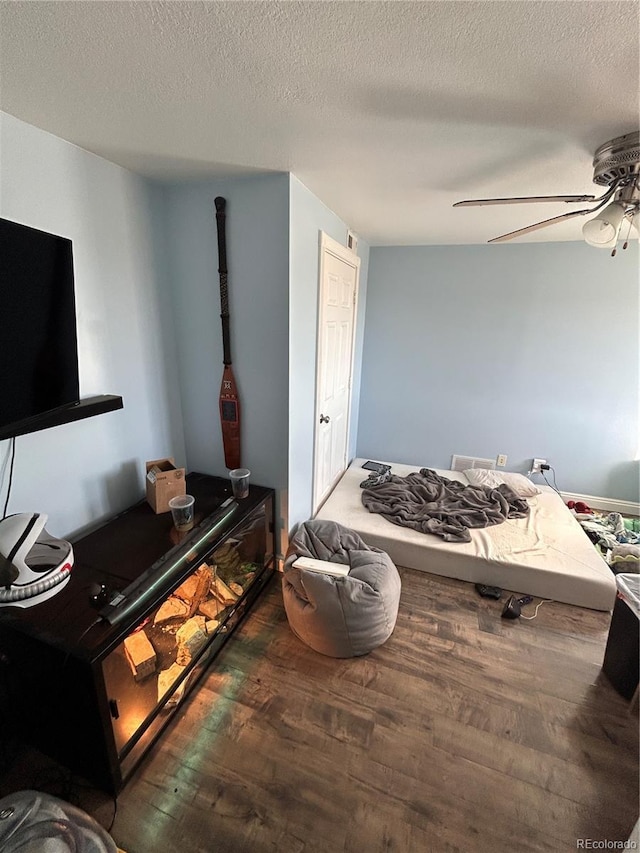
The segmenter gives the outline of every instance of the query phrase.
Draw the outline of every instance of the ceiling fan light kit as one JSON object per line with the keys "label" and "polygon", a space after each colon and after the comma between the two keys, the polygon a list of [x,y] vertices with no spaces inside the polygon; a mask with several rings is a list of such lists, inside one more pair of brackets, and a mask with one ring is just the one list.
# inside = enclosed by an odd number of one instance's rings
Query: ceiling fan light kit
{"label": "ceiling fan light kit", "polygon": [[585,222],[582,229],[583,237],[589,245],[600,248],[613,248],[617,242],[621,226],[626,214],[626,207],[617,202],[613,202],[602,210],[592,219]]}
{"label": "ceiling fan light kit", "polygon": [[585,223],[582,230],[585,241],[593,247],[612,249],[612,256],[616,255],[616,248],[623,226],[628,228],[623,249],[627,248],[629,236],[640,206],[640,131],[635,131],[615,138],[598,147],[593,157],[593,183],[609,188],[601,197],[573,195],[541,196],[511,198],[467,200],[455,203],[454,207],[547,202],[586,203],[594,206],[559,215],[491,239],[490,243],[507,241],[564,220],[597,212],[596,216]]}

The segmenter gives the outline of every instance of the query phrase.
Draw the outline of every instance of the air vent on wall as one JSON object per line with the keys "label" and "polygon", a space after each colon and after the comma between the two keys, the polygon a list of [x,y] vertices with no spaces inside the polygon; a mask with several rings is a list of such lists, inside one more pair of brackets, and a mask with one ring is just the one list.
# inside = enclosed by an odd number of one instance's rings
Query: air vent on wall
{"label": "air vent on wall", "polygon": [[474,457],[457,455],[453,454],[452,457],[450,470],[455,471],[462,471],[475,468],[492,469],[492,470],[496,468],[496,464],[494,459],[486,459]]}

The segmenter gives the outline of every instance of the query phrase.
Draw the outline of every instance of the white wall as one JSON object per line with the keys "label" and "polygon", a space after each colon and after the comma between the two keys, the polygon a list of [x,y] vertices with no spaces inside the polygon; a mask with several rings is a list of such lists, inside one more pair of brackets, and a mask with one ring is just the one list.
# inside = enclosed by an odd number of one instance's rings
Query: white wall
{"label": "white wall", "polygon": [[533,456],[547,458],[555,470],[558,486],[564,491],[638,502],[639,484],[639,331],[638,243],[634,240],[627,251],[619,250],[616,257],[581,242],[444,247],[382,247],[371,249],[358,446],[358,455],[448,469],[452,453],[493,458],[499,453],[508,455],[507,470],[526,471]]}
{"label": "white wall", "polygon": [[[316,349],[320,247],[320,231],[346,246],[347,226],[296,178],[290,175],[290,208],[289,381],[289,486],[290,528],[312,515],[313,454],[314,450]],[[355,455],[358,415],[358,406],[369,249],[365,241],[360,241],[358,247],[361,263],[356,332],[352,404],[350,424],[349,459]]]}
{"label": "white wall", "polygon": [[[8,513],[37,511],[49,514],[48,528],[54,535],[67,536],[129,505],[143,495],[145,460],[172,454],[183,465],[185,456],[172,324],[168,310],[163,249],[155,239],[156,219],[161,214],[160,191],[123,169],[6,114],[0,112],[0,216],[72,239],[74,252],[81,397],[112,393],[123,396],[125,409],[17,438],[15,467]],[[0,442],[0,473],[5,472],[0,497],[4,506],[8,477],[7,464],[10,441]]]}

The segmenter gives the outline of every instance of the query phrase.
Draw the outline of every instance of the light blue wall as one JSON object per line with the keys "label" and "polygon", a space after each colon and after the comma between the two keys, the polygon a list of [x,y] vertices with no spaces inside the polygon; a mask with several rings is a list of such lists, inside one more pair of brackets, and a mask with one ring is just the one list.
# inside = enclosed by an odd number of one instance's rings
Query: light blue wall
{"label": "light blue wall", "polygon": [[[75,253],[82,396],[112,392],[124,396],[125,410],[18,438],[10,512],[38,510],[49,513],[51,531],[70,536],[142,497],[145,460],[171,455],[189,470],[226,476],[217,403],[222,372],[222,344],[214,197],[223,194],[228,204],[227,232],[233,363],[242,402],[244,459],[254,481],[275,487],[279,495],[278,513],[283,533],[311,514],[317,300],[320,230],[344,244],[348,227],[292,175],[272,174],[197,183],[154,184],[49,134],[2,114],[2,216],[72,238]],[[359,243],[362,258],[350,451],[355,452],[368,256],[367,244]],[[9,442],[0,443],[0,471],[7,485]]]}
{"label": "light blue wall", "polygon": [[[289,383],[289,528],[312,516],[313,453],[314,449],[316,348],[320,246],[320,231],[346,246],[347,226],[296,178],[290,175],[290,268]],[[364,319],[369,247],[361,240],[358,246],[361,264],[355,348],[352,406],[350,421],[350,458],[355,455]]]}
{"label": "light blue wall", "polygon": [[[146,182],[123,169],[4,113],[0,113],[0,216],[73,240],[79,347],[80,389],[82,398],[96,394],[119,394],[124,400],[125,409],[17,438],[14,475],[8,513],[40,511],[49,515],[48,528],[53,535],[68,536],[138,500],[144,494],[144,461],[171,454],[183,463],[185,459],[171,314],[167,310],[162,248],[155,240],[156,219],[160,209],[157,193]],[[3,508],[8,480],[9,441],[0,442],[0,474],[5,474],[0,496]]]}
{"label": "light blue wall", "polygon": [[492,246],[377,248],[371,250],[357,449],[360,456],[448,469],[452,453],[494,458],[500,452],[508,455],[507,470],[526,471],[531,457],[546,457],[555,470],[558,486],[564,491],[638,501],[639,477],[639,308],[638,245],[636,240],[627,251],[619,251],[617,257],[579,242]]}
{"label": "light blue wall", "polygon": [[[312,514],[312,493],[316,341],[320,230],[344,244],[348,226],[292,175],[274,174],[166,186],[164,192],[166,229],[164,233],[177,337],[178,365],[188,468],[226,477],[218,412],[218,399],[222,370],[222,343],[214,197],[222,194],[227,200],[227,234],[231,324],[232,358],[242,404],[243,464],[251,469],[253,481],[275,487],[278,493],[278,517],[284,534]],[[355,452],[369,248],[361,241],[358,252],[362,257],[350,450]],[[287,547],[284,535],[280,547]]]}
{"label": "light blue wall", "polygon": [[[226,225],[232,360],[240,397],[242,416],[242,463],[252,471],[252,482],[276,488],[283,497],[287,484],[288,380],[288,318],[289,177],[283,173],[167,186],[165,190],[167,229],[165,235],[172,284],[187,462],[189,470],[226,477],[218,404],[223,366],[217,239],[214,199],[219,194],[227,199],[227,221]],[[286,518],[286,500],[280,502],[280,516]]]}

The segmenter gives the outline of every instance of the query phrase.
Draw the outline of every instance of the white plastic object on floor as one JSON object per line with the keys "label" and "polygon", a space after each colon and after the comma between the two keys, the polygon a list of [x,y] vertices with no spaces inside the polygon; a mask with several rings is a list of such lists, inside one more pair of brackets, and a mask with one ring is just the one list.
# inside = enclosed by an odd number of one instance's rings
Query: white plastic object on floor
{"label": "white plastic object on floor", "polygon": [[304,569],[319,572],[336,576],[348,576],[349,572],[349,566],[313,558],[304,557],[300,557],[292,564],[294,568]]}

